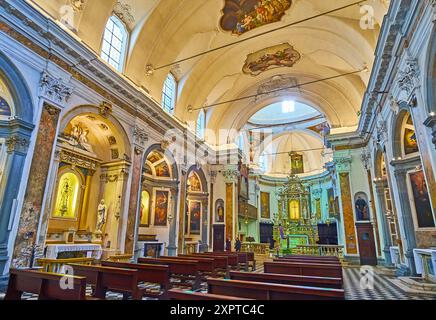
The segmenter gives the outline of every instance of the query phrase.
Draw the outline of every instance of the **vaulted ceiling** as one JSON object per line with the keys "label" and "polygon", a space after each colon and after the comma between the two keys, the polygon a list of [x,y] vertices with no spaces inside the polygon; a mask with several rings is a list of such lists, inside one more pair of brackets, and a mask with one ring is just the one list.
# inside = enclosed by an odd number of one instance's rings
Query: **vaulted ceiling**
{"label": "vaulted ceiling", "polygon": [[[157,101],[161,101],[162,84],[171,70],[179,82],[175,116],[184,121],[194,123],[202,106],[235,99],[258,93],[261,88],[273,88],[278,85],[300,84],[355,71],[368,67],[369,71],[284,91],[273,95],[266,95],[258,99],[249,99],[226,103],[207,109],[207,128],[214,130],[240,130],[255,113],[270,104],[288,99],[294,99],[311,106],[323,113],[331,127],[353,130],[359,122],[358,114],[370,75],[380,27],[389,4],[388,0],[372,0],[367,2],[373,9],[375,21],[374,28],[361,28],[361,19],[365,14],[358,5],[267,34],[169,67],[156,70],[152,75],[146,76],[146,64],[159,67],[213,48],[251,37],[275,28],[353,3],[354,0],[187,0],[28,0],[57,20],[61,21],[64,5],[75,5],[75,31],[85,44],[99,54],[104,30],[107,21],[114,11],[123,18],[131,33],[127,60],[124,75],[140,86],[144,86]],[[262,1],[276,8],[278,21],[258,26],[242,33],[227,31],[225,27],[235,22],[232,10],[251,7]],[[268,54],[271,61],[281,54],[274,52],[274,46],[287,45],[296,50],[293,63],[286,64],[288,57],[278,59],[278,66],[273,64],[273,68],[257,69],[262,57]],[[214,141],[206,135],[206,140],[212,144],[222,144],[226,141]],[[248,72],[244,65],[248,61],[255,72]],[[277,8],[285,8],[288,1],[292,4],[284,11]]]}

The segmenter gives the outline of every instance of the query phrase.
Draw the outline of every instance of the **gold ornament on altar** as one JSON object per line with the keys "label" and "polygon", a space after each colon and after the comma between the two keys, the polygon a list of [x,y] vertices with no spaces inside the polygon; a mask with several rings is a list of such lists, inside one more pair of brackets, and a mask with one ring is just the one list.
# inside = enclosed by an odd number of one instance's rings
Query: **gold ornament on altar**
{"label": "gold ornament on altar", "polygon": [[285,249],[281,244],[281,250],[290,250],[299,245],[311,245],[316,244],[319,239],[318,234],[316,215],[312,215],[310,207],[310,191],[306,187],[298,176],[291,174],[283,187],[278,192],[278,212],[274,217],[274,237],[280,243],[285,242]]}

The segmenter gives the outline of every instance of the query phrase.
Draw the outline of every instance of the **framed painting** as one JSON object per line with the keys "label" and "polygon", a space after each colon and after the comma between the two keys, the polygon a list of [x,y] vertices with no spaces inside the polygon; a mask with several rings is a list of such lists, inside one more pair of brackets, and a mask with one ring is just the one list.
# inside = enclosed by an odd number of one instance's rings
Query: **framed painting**
{"label": "framed painting", "polygon": [[201,202],[199,201],[190,201],[189,204],[189,226],[190,226],[189,230],[189,234],[194,235],[200,235],[201,221]]}
{"label": "framed painting", "polygon": [[417,223],[418,228],[435,228],[435,223],[427,186],[424,174],[422,170],[415,172],[409,174],[414,203],[415,210]]}
{"label": "framed painting", "polygon": [[157,190],[155,191],[154,212],[154,225],[157,226],[167,226],[167,222],[169,203],[169,191],[163,190]]}
{"label": "framed painting", "polygon": [[261,192],[260,194],[261,200],[261,218],[266,219],[270,219],[270,193],[265,192]]}
{"label": "framed painting", "polygon": [[146,191],[142,191],[141,193],[140,212],[140,226],[143,227],[148,227],[150,223],[149,213],[150,209],[150,196],[148,192]]}

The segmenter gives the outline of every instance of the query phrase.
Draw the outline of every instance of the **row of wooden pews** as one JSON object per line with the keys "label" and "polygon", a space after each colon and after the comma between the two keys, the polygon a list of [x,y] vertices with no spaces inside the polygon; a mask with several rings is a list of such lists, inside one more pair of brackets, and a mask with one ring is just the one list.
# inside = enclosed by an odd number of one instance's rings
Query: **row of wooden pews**
{"label": "row of wooden pews", "polygon": [[344,298],[342,267],[339,260],[334,257],[291,256],[282,258],[275,259],[271,262],[264,262],[264,273],[256,273],[244,271],[231,270],[228,274],[228,280],[207,278],[208,289],[206,293],[199,294],[198,292],[175,290],[173,289],[169,290],[168,297],[175,300],[191,300],[210,299],[214,300],[218,297],[227,297],[227,300],[233,300],[242,298],[260,300],[343,300]]}

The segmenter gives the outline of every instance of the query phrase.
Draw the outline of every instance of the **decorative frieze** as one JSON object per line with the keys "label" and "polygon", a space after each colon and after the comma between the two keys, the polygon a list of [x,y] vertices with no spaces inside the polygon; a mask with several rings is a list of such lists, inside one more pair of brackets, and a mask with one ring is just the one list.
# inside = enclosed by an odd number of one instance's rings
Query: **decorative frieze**
{"label": "decorative frieze", "polygon": [[73,92],[73,88],[65,82],[60,78],[56,78],[50,75],[48,72],[44,71],[42,74],[40,81],[40,94],[50,100],[61,105],[66,103],[69,99]]}
{"label": "decorative frieze", "polygon": [[94,171],[96,170],[97,166],[97,162],[89,158],[72,153],[65,150],[62,150],[59,155],[59,160],[62,162],[68,163],[76,166]]}

